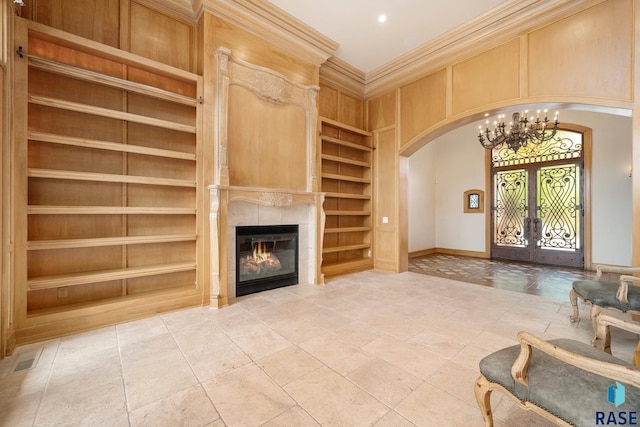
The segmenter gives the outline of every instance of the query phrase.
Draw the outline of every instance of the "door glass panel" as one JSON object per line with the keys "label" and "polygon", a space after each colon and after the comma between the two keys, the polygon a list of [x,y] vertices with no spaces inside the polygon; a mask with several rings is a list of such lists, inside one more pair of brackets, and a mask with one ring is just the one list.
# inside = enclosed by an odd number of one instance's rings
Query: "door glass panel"
{"label": "door glass panel", "polygon": [[538,190],[536,203],[537,207],[537,218],[533,221],[538,221],[536,233],[537,244],[540,249],[572,251],[580,248],[580,223],[581,205],[579,185],[580,170],[577,164],[542,167],[537,171],[537,182]]}
{"label": "door glass panel", "polygon": [[526,247],[528,243],[527,237],[525,231],[525,219],[527,215],[528,175],[525,169],[512,170],[496,172],[495,176],[494,201],[494,243],[499,246]]}

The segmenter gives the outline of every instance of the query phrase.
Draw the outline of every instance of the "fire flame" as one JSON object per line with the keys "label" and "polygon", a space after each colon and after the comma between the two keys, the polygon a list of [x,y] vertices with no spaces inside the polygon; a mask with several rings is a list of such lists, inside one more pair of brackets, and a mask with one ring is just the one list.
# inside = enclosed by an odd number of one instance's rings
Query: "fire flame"
{"label": "fire flame", "polygon": [[271,256],[270,252],[268,252],[267,244],[263,242],[258,242],[254,247],[253,252],[253,256],[254,260],[256,260],[260,262],[264,262],[268,260]]}

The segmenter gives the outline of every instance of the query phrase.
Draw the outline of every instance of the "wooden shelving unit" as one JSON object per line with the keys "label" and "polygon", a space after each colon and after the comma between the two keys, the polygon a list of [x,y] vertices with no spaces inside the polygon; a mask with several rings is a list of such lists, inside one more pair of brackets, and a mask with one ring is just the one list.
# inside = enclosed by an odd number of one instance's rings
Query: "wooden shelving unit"
{"label": "wooden shelving unit", "polygon": [[372,133],[326,118],[320,117],[321,172],[322,182],[321,191],[325,193],[324,207],[326,219],[322,252],[323,256],[322,271],[325,277],[373,268],[372,247],[372,137]]}
{"label": "wooden shelving unit", "polygon": [[203,283],[199,283],[198,259],[202,250],[198,236],[203,197],[197,184],[202,178],[199,141],[202,82],[199,76],[163,65],[125,52],[27,21],[18,20],[16,38],[22,49],[16,59],[16,113],[17,125],[13,159],[16,180],[15,229],[16,334],[19,343],[69,333],[183,307],[201,304],[204,296]]}

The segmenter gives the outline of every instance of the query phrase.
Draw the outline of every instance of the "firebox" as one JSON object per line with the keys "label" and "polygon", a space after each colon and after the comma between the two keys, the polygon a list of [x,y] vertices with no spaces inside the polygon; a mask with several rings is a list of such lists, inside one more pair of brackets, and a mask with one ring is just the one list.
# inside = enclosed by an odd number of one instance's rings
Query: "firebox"
{"label": "firebox", "polygon": [[291,285],[298,284],[298,225],[276,225],[272,226],[236,226],[236,296],[240,296]]}

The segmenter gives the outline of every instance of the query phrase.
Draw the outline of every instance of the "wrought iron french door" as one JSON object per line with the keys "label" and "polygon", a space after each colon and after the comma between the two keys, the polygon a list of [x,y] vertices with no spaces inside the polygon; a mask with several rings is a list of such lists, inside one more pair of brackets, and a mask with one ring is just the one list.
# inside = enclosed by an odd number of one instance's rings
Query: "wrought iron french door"
{"label": "wrought iron french door", "polygon": [[569,162],[554,162],[523,165],[495,170],[493,175],[492,214],[492,237],[491,254],[493,258],[581,268],[584,266],[584,255],[583,168],[581,160]]}

